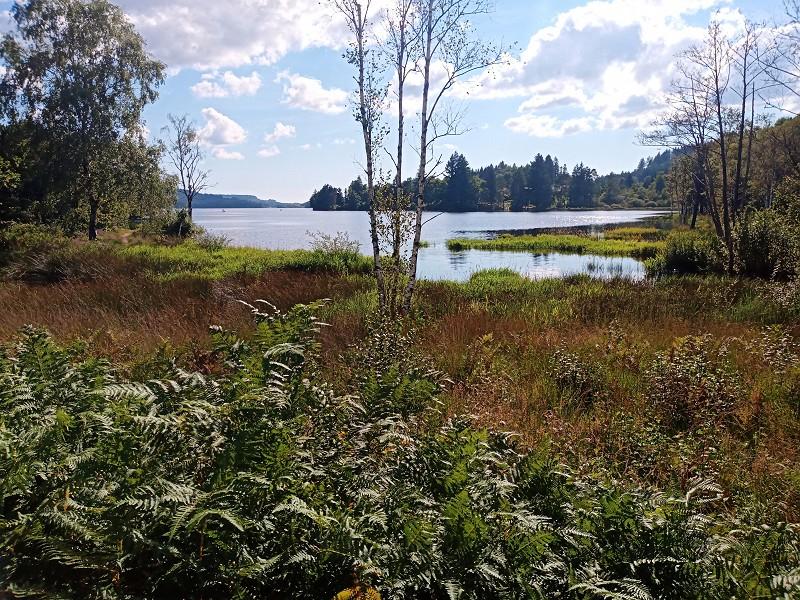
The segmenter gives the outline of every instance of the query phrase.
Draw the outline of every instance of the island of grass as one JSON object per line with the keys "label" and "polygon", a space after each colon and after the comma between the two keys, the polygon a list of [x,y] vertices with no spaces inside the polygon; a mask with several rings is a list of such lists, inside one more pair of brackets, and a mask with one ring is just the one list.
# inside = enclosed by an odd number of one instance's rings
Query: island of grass
{"label": "island of grass", "polygon": [[541,253],[560,253],[591,254],[605,256],[623,256],[644,259],[653,258],[664,246],[665,231],[653,227],[623,227],[615,229],[611,229],[599,235],[586,234],[552,233],[521,235],[504,234],[491,239],[456,238],[447,241],[447,248],[452,251],[476,250],[517,251]]}

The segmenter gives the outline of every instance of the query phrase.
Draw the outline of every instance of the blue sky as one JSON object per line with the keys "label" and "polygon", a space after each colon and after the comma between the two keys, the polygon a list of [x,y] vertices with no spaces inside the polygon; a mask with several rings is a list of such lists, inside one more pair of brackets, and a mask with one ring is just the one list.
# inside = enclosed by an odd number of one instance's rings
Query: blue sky
{"label": "blue sky", "polygon": [[[170,113],[191,115],[202,133],[215,192],[250,194],[287,201],[305,201],[313,190],[329,182],[343,187],[360,172],[361,148],[357,142],[359,130],[346,104],[352,81],[349,67],[340,57],[347,33],[320,0],[122,0],[118,1],[145,38],[153,54],[169,65],[170,75],[157,102],[146,110],[147,126],[156,138]],[[570,166],[582,161],[603,173],[631,168],[652,150],[636,144],[637,133],[654,117],[670,80],[675,54],[699,38],[713,15],[734,30],[744,17],[767,23],[782,19],[783,0],[596,0],[589,2],[542,0],[496,0],[496,11],[475,23],[483,38],[517,44],[516,56],[510,65],[458,87],[449,101],[464,109],[470,132],[442,143],[437,151],[446,157],[457,148],[475,167],[500,161],[526,163],[538,153],[552,154]],[[7,10],[11,2],[0,0],[0,10]],[[391,0],[372,0],[383,5]]]}

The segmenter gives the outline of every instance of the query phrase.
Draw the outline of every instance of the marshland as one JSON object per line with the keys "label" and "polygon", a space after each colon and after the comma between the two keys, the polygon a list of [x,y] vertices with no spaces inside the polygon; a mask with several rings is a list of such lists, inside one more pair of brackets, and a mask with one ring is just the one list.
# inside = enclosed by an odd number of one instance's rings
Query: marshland
{"label": "marshland", "polygon": [[[201,30],[182,0],[146,3],[161,19],[146,18],[136,1],[35,0],[0,4],[9,18],[0,50],[0,598],[220,599],[225,598],[637,599],[796,598],[800,591],[800,117],[794,116],[800,11],[793,1],[771,7],[769,23],[745,18],[766,10],[743,0],[717,10],[606,0],[553,11],[526,50],[494,40],[538,17],[526,3],[473,0],[331,0],[286,18],[284,3],[240,4],[241,15],[278,35],[299,23],[320,36],[287,56],[326,64],[346,91],[284,69],[270,75],[281,96],[269,100],[262,78],[288,57],[265,52],[233,58],[245,25],[212,8],[226,52],[171,47],[177,13]],[[513,83],[548,43],[574,33],[573,45],[595,39],[599,26],[634,29],[643,48],[660,47],[670,79],[651,89],[643,124],[614,126],[636,137],[636,152],[652,155],[632,170],[601,173],[580,161],[571,169],[542,149],[610,128],[525,112],[582,101],[553,87],[532,88],[526,107],[503,123],[470,129],[458,102],[508,108],[494,86]],[[254,171],[271,185],[314,189],[308,204],[225,194],[219,182],[248,181]],[[253,116],[256,96],[262,111],[294,110],[293,124],[269,111],[267,133],[251,147],[242,127],[216,108],[201,108],[204,125],[180,107],[198,102]],[[474,167],[464,157],[473,136],[496,135],[495,161],[515,152],[507,133],[534,128],[518,162]],[[321,150],[301,130],[337,127],[327,159],[306,158]],[[682,35],[669,47],[645,25],[657,16]],[[285,165],[251,167],[247,153]],[[182,93],[191,75],[193,101]],[[596,39],[610,53],[613,39]]]}

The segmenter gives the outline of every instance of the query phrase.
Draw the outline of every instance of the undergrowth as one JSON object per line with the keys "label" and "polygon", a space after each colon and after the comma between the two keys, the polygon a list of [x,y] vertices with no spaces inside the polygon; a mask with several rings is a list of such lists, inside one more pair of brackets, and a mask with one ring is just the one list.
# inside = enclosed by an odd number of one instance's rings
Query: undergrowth
{"label": "undergrowth", "polygon": [[[16,597],[63,598],[329,598],[358,581],[379,591],[383,598],[623,598],[788,598],[800,593],[800,535],[794,526],[778,522],[762,523],[757,512],[736,517],[725,512],[721,489],[710,480],[695,479],[677,496],[605,478],[575,475],[545,450],[524,451],[511,434],[484,428],[464,417],[447,418],[438,398],[447,382],[412,354],[414,331],[374,323],[361,352],[354,348],[352,388],[337,395],[320,374],[318,306],[298,306],[283,314],[267,306],[252,309],[256,327],[247,339],[222,328],[213,329],[213,350],[222,368],[214,376],[185,371],[167,361],[135,381],[123,378],[114,364],[85,356],[83,347],[62,348],[43,332],[28,328],[0,358],[0,586]],[[564,379],[565,389],[583,388],[584,377]]]}

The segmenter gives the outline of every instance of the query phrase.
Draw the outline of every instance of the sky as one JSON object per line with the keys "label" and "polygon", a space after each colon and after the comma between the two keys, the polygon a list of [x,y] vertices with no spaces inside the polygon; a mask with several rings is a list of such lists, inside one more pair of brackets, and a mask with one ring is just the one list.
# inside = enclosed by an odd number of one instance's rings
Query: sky
{"label": "sky", "polygon": [[[153,139],[161,137],[169,113],[193,118],[202,137],[213,193],[248,194],[290,202],[302,202],[326,182],[342,187],[362,172],[363,149],[349,103],[354,84],[350,67],[342,58],[348,32],[325,0],[117,0],[145,40],[151,53],[168,66],[168,77],[156,102],[145,110],[146,123]],[[712,17],[735,29],[745,18],[770,23],[783,20],[783,0],[495,0],[494,12],[473,21],[479,36],[514,49],[508,63],[457,85],[447,103],[464,113],[465,134],[439,142],[436,152],[446,158],[454,151],[462,152],[474,168],[502,161],[520,164],[530,162],[537,153],[550,154],[571,167],[581,161],[603,173],[634,169],[640,158],[655,152],[636,143],[638,133],[654,119],[674,73],[675,55],[701,38]],[[13,2],[0,0],[0,13],[8,10]],[[411,112],[418,88],[410,88]],[[7,15],[0,15],[0,29],[7,28]],[[380,6],[390,0],[372,0]]]}

